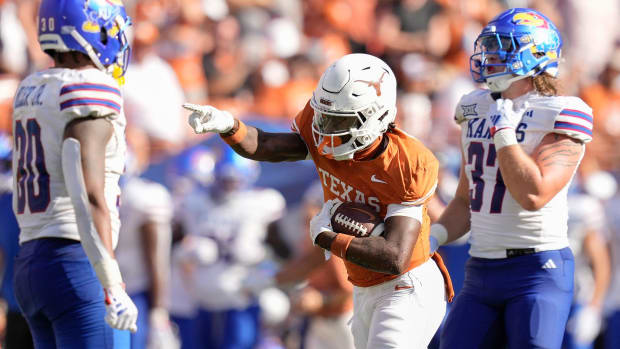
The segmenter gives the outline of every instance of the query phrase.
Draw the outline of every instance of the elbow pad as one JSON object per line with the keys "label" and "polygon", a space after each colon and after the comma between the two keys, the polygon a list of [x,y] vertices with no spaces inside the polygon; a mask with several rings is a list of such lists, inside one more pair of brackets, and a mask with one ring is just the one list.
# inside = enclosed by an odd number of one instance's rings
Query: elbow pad
{"label": "elbow pad", "polygon": [[105,288],[122,283],[122,277],[117,263],[107,251],[94,225],[91,213],[82,170],[80,142],[73,138],[66,138],[62,144],[62,152],[61,159],[65,185],[67,191],[75,211],[76,221],[81,243],[90,262],[93,266],[99,280],[103,286]]}

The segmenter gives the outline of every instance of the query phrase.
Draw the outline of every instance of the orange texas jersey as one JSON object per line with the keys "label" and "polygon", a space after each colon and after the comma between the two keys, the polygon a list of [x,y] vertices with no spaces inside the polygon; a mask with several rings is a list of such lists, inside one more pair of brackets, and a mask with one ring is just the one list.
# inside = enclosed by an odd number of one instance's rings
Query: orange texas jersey
{"label": "orange texas jersey", "polygon": [[[373,207],[385,218],[388,204],[417,205],[425,203],[433,194],[437,184],[438,172],[438,162],[430,150],[425,147],[421,142],[398,129],[385,133],[389,140],[386,150],[377,158],[366,161],[347,160],[343,161],[333,160],[319,154],[313,139],[312,127],[313,110],[308,103],[293,121],[292,129],[303,138],[314,161],[323,187],[325,200],[337,198],[345,202],[358,202],[367,204]],[[366,287],[378,284],[397,277],[397,276],[371,271],[355,264],[345,261],[349,279],[356,286]],[[414,247],[409,267],[407,271],[429,260],[429,234],[430,220],[425,206],[420,234]]]}

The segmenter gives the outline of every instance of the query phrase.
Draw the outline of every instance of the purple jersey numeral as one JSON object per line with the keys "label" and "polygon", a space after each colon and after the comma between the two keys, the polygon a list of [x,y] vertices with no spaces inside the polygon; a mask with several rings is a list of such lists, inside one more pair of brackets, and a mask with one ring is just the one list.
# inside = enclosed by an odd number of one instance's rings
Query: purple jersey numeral
{"label": "purple jersey numeral", "polygon": [[[470,204],[472,212],[479,212],[483,203],[485,181],[481,178],[484,172],[483,161],[485,151],[484,146],[481,142],[471,142],[468,148],[468,164],[473,164],[474,169],[471,171],[472,179],[474,187],[469,191],[470,199]],[[490,206],[490,214],[496,214],[501,213],[502,209],[503,199],[505,195],[506,188],[499,167],[498,169]],[[495,167],[496,163],[496,152],[494,144],[490,144],[485,165],[491,167]]]}
{"label": "purple jersey numeral", "polygon": [[50,181],[49,174],[46,168],[44,151],[41,139],[41,129],[36,119],[28,119],[26,123],[26,130],[22,125],[21,121],[17,121],[15,127],[15,148],[19,153],[17,176],[17,213],[23,215],[25,207],[27,201],[31,213],[45,212],[50,202]]}
{"label": "purple jersey numeral", "polygon": [[17,200],[17,214],[24,214],[26,199],[25,187],[25,183],[28,177],[28,174],[24,165],[26,151],[27,147],[26,143],[27,139],[25,131],[22,125],[21,121],[17,121],[14,128],[14,146],[15,152],[19,154],[16,174],[17,194],[16,192]]}
{"label": "purple jersey numeral", "polygon": [[472,179],[474,187],[469,190],[470,202],[470,207],[473,212],[479,212],[483,203],[483,194],[485,183],[482,178],[483,170],[482,164],[484,155],[484,148],[482,143],[478,142],[471,142],[468,149],[468,164],[474,163],[474,170],[471,171]]}
{"label": "purple jersey numeral", "polygon": [[[501,213],[503,200],[505,193],[506,189],[501,173],[500,168],[497,169],[496,182],[493,192],[491,201],[490,214],[496,214]],[[490,144],[489,147],[489,153],[488,153],[486,165],[492,167],[496,166],[496,150],[494,144]]]}

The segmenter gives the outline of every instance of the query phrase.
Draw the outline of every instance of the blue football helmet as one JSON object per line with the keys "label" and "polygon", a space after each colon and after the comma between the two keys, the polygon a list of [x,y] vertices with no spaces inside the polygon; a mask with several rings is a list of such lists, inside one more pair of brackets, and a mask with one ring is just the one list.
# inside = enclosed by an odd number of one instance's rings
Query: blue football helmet
{"label": "blue football helmet", "polygon": [[130,47],[126,35],[126,30],[131,24],[121,0],[42,0],[38,15],[38,39],[43,51],[51,50],[59,52],[77,51],[88,55],[97,68],[108,73],[119,80],[125,73],[130,59]]}
{"label": "blue football helmet", "polygon": [[214,170],[217,156],[213,150],[204,145],[200,144],[186,150],[177,156],[172,164],[174,167],[172,171],[176,181],[180,177],[184,177],[189,179],[201,187],[207,187],[212,184],[214,177]]}
{"label": "blue football helmet", "polygon": [[485,26],[475,42],[474,53],[470,58],[470,72],[475,82],[485,82],[491,91],[498,92],[504,91],[515,81],[531,76],[535,76],[544,72],[554,77],[558,75],[558,63],[561,55],[562,41],[560,33],[554,24],[545,16],[539,12],[528,8],[514,8],[505,11],[493,19]]}
{"label": "blue football helmet", "polygon": [[236,188],[243,188],[252,185],[258,178],[260,174],[260,166],[256,161],[245,158],[239,155],[229,147],[224,147],[218,161],[216,162],[214,172],[215,180],[220,184],[224,182],[234,183]]}

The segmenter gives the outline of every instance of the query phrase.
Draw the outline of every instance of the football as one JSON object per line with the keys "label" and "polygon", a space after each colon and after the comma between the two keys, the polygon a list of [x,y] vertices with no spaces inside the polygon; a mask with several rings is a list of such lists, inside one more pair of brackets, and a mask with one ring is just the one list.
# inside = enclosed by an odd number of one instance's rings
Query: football
{"label": "football", "polygon": [[331,224],[334,232],[350,235],[361,238],[363,237],[378,236],[382,234],[384,230],[384,226],[383,221],[374,208],[365,204],[349,202],[346,202],[337,207],[331,218]]}

